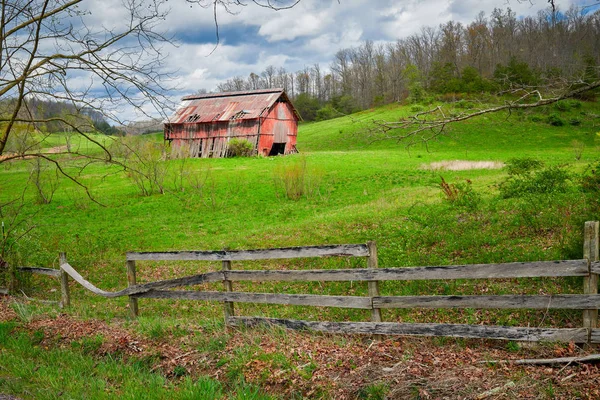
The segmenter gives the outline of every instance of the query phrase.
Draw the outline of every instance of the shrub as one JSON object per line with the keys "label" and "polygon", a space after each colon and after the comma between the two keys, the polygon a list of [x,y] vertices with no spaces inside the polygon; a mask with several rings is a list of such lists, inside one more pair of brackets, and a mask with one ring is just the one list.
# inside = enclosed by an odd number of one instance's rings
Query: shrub
{"label": "shrub", "polygon": [[572,148],[574,153],[575,159],[579,161],[581,158],[585,148],[585,144],[582,142],[577,140],[573,140],[571,143]]}
{"label": "shrub", "polygon": [[580,119],[576,118],[573,118],[569,120],[569,124],[572,126],[578,126],[582,123]]}
{"label": "shrub", "polygon": [[510,176],[498,185],[502,198],[518,198],[530,195],[540,194],[563,193],[568,190],[570,177],[569,173],[563,168],[559,166],[552,166],[540,169],[541,164],[538,160],[527,159],[516,159],[510,160],[507,167],[509,175]]}
{"label": "shrub", "polygon": [[564,112],[569,110],[571,108],[569,103],[566,101],[559,101],[555,103],[554,102],[554,107],[556,110]]}
{"label": "shrub", "polygon": [[585,192],[596,194],[600,192],[600,162],[598,162],[594,165],[589,165],[586,171],[581,175],[580,181],[581,189]]}
{"label": "shrub", "polygon": [[475,104],[473,102],[464,100],[459,100],[455,105],[456,108],[463,109],[473,109],[475,108]]}
{"label": "shrub", "polygon": [[441,179],[440,188],[445,199],[453,205],[459,207],[466,208],[470,210],[473,210],[477,208],[481,200],[481,196],[473,190],[471,181],[467,179],[465,182],[457,183],[447,183],[442,176]]}
{"label": "shrub", "polygon": [[343,115],[343,114],[339,112],[330,105],[326,105],[317,111],[315,120],[317,121],[321,121],[335,118]]}
{"label": "shrub", "polygon": [[231,157],[249,157],[253,155],[254,151],[254,146],[247,140],[234,138],[229,141],[228,146],[228,155]]}
{"label": "shrub", "polygon": [[127,176],[138,188],[142,196],[149,196],[157,192],[161,194],[165,194],[165,181],[170,165],[166,162],[167,158],[166,148],[164,143],[159,143],[140,137],[124,137],[119,139],[120,152],[124,155],[127,167]]}
{"label": "shrub", "polygon": [[565,121],[557,114],[553,113],[554,114],[550,114],[547,119],[547,123],[553,126],[563,126],[565,125]]}
{"label": "shrub", "polygon": [[50,204],[59,185],[59,172],[55,165],[41,158],[34,158],[30,165],[30,181],[35,188],[36,198],[36,204]]}
{"label": "shrub", "polygon": [[559,111],[564,112],[568,111],[572,109],[579,109],[582,107],[582,103],[580,101],[576,100],[564,100],[554,103],[554,108]]}
{"label": "shrub", "polygon": [[543,163],[536,159],[525,157],[521,158],[515,158],[509,159],[506,163],[506,168],[509,175],[518,175],[526,173],[530,171],[538,169],[542,167]]}
{"label": "shrub", "polygon": [[543,120],[541,116],[537,115],[534,115],[530,117],[530,120],[533,122],[538,123],[536,122],[541,122]]}

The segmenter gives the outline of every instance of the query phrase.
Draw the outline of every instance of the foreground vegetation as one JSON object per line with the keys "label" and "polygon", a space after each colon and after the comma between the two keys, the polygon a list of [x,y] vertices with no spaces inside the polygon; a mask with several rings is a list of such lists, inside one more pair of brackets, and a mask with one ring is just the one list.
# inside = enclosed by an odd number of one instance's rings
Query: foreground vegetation
{"label": "foreground vegetation", "polygon": [[[154,167],[156,182],[145,181],[114,166],[91,164],[80,177],[98,203],[89,200],[85,192],[66,179],[54,180],[52,169],[41,170],[43,194],[55,189],[49,203],[40,198],[39,187],[26,191],[23,207],[3,206],[3,221],[23,222],[9,232],[7,259],[20,265],[56,267],[58,251],[66,251],[70,264],[97,286],[110,291],[125,286],[124,252],[133,251],[236,249],[378,241],[380,267],[390,267],[581,258],[583,221],[598,219],[597,149],[600,142],[600,113],[595,103],[568,101],[534,111],[490,116],[455,126],[449,137],[408,150],[395,141],[373,141],[361,128],[372,119],[395,119],[415,111],[412,107],[389,106],[341,118],[302,126],[299,135],[299,154],[290,157],[160,161],[159,136],[127,142],[144,156],[136,168]],[[50,398],[63,389],[75,398],[102,392],[127,396],[136,386],[109,376],[135,373],[139,385],[156,388],[155,395],[174,387],[182,396],[208,384],[221,396],[235,397],[254,389],[256,396],[262,396],[256,384],[270,393],[297,391],[297,396],[330,397],[338,390],[329,380],[319,381],[319,390],[309,394],[313,373],[327,371],[325,364],[288,352],[262,355],[270,344],[261,341],[279,331],[258,334],[258,343],[237,352],[236,347],[255,334],[222,331],[222,305],[197,302],[140,300],[141,320],[128,322],[127,299],[105,300],[72,285],[73,306],[68,312],[73,320],[104,321],[139,336],[141,341],[176,342],[184,354],[192,350],[197,364],[205,357],[211,371],[182,363],[163,365],[159,358],[146,360],[142,369],[134,357],[126,356],[124,367],[113,351],[104,351],[108,339],[85,335],[63,341],[36,325],[37,320],[62,321],[53,310],[42,305],[10,306],[18,314],[1,327],[0,357],[4,366],[23,358],[22,369],[0,370],[0,387],[4,391],[39,398],[25,382],[58,356],[68,358],[61,368],[68,376],[72,363],[100,364],[107,374],[85,386],[74,378],[73,387],[51,391]],[[580,279],[525,279],[489,282],[481,281],[385,283],[381,294],[580,293],[582,284]],[[581,315],[559,310],[550,312],[385,310],[384,321],[442,322],[571,327],[581,325]],[[239,314],[319,320],[368,320],[366,311],[250,305],[238,306]],[[235,290],[358,295],[366,293],[366,284],[337,283],[271,284],[237,284]],[[139,263],[138,281],[145,282],[222,268],[219,263],[145,263]],[[2,163],[0,203],[15,199],[35,174],[33,163]],[[311,260],[235,263],[234,268],[364,268],[363,260]],[[22,277],[23,289],[29,296],[57,300],[56,283],[46,278]],[[432,169],[436,164],[456,160],[507,163],[504,169]],[[279,368],[286,380],[278,383],[247,371]],[[351,395],[386,392],[365,378]],[[47,147],[63,146],[64,136],[52,135]],[[524,356],[517,344],[498,344],[505,351],[516,350],[515,356]],[[321,341],[321,337],[294,336],[289,345],[294,348],[298,340]],[[106,138],[121,159],[133,156]],[[371,344],[352,338],[347,339],[364,351]],[[336,352],[345,345],[327,337]],[[551,352],[569,353],[577,350],[550,347]],[[60,387],[50,376],[43,387]],[[480,346],[453,341],[459,348]],[[404,352],[413,345],[398,340]],[[544,386],[535,390],[552,392],[556,388]],[[350,364],[342,363],[346,372],[353,370]],[[217,285],[200,287],[221,290]],[[477,355],[484,358],[485,346]],[[113,386],[101,386],[107,379]]]}

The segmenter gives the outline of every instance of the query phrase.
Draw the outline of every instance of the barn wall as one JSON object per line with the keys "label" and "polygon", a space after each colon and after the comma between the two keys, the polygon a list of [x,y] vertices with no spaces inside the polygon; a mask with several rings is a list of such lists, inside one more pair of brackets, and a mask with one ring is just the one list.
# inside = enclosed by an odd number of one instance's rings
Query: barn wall
{"label": "barn wall", "polygon": [[178,152],[182,155],[188,155],[191,157],[214,158],[218,158],[227,156],[228,146],[228,141],[233,138],[242,138],[251,142],[256,149],[258,137],[258,120],[231,120],[229,121],[219,121],[208,123],[194,123],[172,124],[170,128],[166,128],[165,139],[170,140],[173,151]]}
{"label": "barn wall", "polygon": [[274,143],[286,143],[285,148],[285,154],[296,153],[296,144],[298,127],[297,124],[298,120],[294,113],[292,106],[286,102],[276,102],[266,117],[261,120],[260,141],[258,150],[260,154],[268,155]]}

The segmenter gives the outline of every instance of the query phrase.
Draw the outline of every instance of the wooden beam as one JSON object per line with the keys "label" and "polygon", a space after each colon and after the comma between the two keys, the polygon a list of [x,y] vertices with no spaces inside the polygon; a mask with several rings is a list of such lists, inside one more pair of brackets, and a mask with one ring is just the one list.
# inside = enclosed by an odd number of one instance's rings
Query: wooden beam
{"label": "wooden beam", "polygon": [[252,303],[310,306],[332,307],[362,309],[372,309],[371,298],[348,296],[331,296],[292,294],[253,293],[235,292],[186,291],[166,291],[152,290],[144,293],[134,294],[133,296],[137,298],[152,298],[175,299],[198,300]]}
{"label": "wooden beam", "polygon": [[590,272],[595,274],[599,274],[600,276],[600,261],[594,261],[590,263]]}
{"label": "wooden beam", "polygon": [[489,309],[600,309],[600,295],[586,295],[570,294],[568,295],[507,295],[485,296],[391,296],[377,297],[373,298],[373,307],[382,308],[466,308]]}
{"label": "wooden beam", "polygon": [[366,244],[353,244],[349,245],[339,245],[296,247],[256,250],[220,251],[185,251],[163,252],[127,252],[127,260],[138,260],[167,261],[171,260],[184,261],[188,260],[195,261],[222,261],[224,260],[235,261],[277,259],[342,256],[349,257],[367,257],[369,253]]}
{"label": "wooden beam", "polygon": [[35,274],[44,275],[50,276],[58,278],[62,275],[60,269],[43,268],[39,267],[17,267],[17,270],[24,272]]}
{"label": "wooden beam", "polygon": [[[368,268],[375,271],[378,267],[378,262],[377,247],[375,241],[369,241],[367,244],[369,251],[368,264]],[[371,298],[377,297],[380,295],[379,288],[379,284],[377,280],[368,281],[368,293]],[[371,311],[371,322],[381,322],[382,320],[381,311],[378,307],[374,307]]]}
{"label": "wooden beam", "polygon": [[480,363],[493,364],[502,364],[525,365],[546,365],[563,364],[594,363],[600,360],[600,354],[592,354],[587,356],[577,357],[564,357],[548,359],[529,359],[507,360],[499,360],[483,361]]}
{"label": "wooden beam", "polygon": [[[133,260],[127,260],[126,262],[128,285],[130,287],[135,286],[137,281],[136,278],[136,262]],[[137,318],[139,314],[138,299],[129,295],[129,306],[130,314],[133,319]]]}
{"label": "wooden beam", "polygon": [[61,300],[59,304],[61,308],[70,307],[70,293],[68,281],[68,273],[62,268],[62,264],[67,265],[66,253],[62,252],[59,255],[59,263],[61,266],[60,280],[61,286]]}
{"label": "wooden beam", "polygon": [[[599,260],[599,221],[589,221],[585,223],[584,232],[584,256],[589,262],[590,273],[588,277],[584,278],[584,294],[589,294],[593,295],[598,293],[598,275],[594,273],[591,273],[591,263]],[[589,330],[597,328],[598,320],[598,310],[593,308],[583,311],[583,326]]]}
{"label": "wooden beam", "polygon": [[[229,302],[225,301],[224,304],[224,314],[225,326],[228,322],[228,318],[234,316],[234,306],[233,302]],[[232,282],[228,280],[223,280],[224,288],[226,292],[233,292],[233,287]],[[226,260],[222,262],[222,269],[224,272],[231,270],[231,261]]]}
{"label": "wooden beam", "polygon": [[524,341],[542,341],[579,342],[587,340],[587,330],[583,328],[567,329],[554,329],[475,325],[449,324],[410,324],[383,322],[379,323],[367,322],[323,322],[251,317],[232,317],[229,322],[233,325],[240,325],[253,326],[266,323],[298,330],[306,329],[331,333],[352,334],[370,334],[412,336],[442,336],[466,338],[494,339]]}
{"label": "wooden beam", "polygon": [[589,276],[588,264],[586,260],[568,260],[566,261],[546,261],[491,264],[475,264],[465,265],[394,268],[362,269],[303,270],[234,270],[225,272],[225,279],[233,281],[397,281],[447,279],[483,279],[506,278],[540,277],[581,276]]}
{"label": "wooden beam", "polygon": [[113,298],[127,296],[134,294],[146,292],[155,289],[164,289],[168,288],[193,285],[206,282],[223,281],[223,273],[221,271],[162,281],[158,281],[134,286],[115,292],[109,292],[98,288],[85,279],[71,266],[67,263],[61,264],[61,269],[82,286],[93,293],[106,298]]}

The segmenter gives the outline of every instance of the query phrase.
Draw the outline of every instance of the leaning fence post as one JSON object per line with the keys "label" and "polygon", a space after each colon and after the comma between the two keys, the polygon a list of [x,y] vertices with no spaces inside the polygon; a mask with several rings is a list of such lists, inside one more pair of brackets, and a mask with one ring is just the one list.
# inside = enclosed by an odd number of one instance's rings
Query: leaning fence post
{"label": "leaning fence post", "polygon": [[[584,277],[584,294],[598,294],[598,274],[592,273],[591,270],[591,263],[599,259],[599,221],[589,221],[585,223],[584,236],[584,256],[588,261],[589,277]],[[583,310],[583,327],[588,329],[588,343],[591,338],[591,330],[597,328],[598,316],[598,310],[596,309]]]}
{"label": "leaning fence post", "polygon": [[[234,317],[234,306],[233,302],[225,301],[224,304],[224,312],[225,326],[227,326],[229,317]],[[233,292],[232,283],[230,280],[225,279],[226,274],[224,271],[224,278],[223,282],[225,291],[228,292]],[[224,260],[222,263],[222,270],[227,271],[231,270],[231,260]]]}
{"label": "leaning fence post", "polygon": [[[127,273],[128,285],[130,287],[136,285],[136,265],[135,260],[126,260]],[[132,318],[137,318],[139,313],[138,304],[138,299],[133,297],[130,294],[129,299],[129,304],[130,314]]]}
{"label": "leaning fence post", "polygon": [[59,255],[60,279],[61,289],[61,300],[59,304],[60,308],[70,307],[70,293],[68,281],[68,274],[63,270],[62,265],[67,263],[66,253],[62,252]]}
{"label": "leaning fence post", "polygon": [[[368,265],[368,269],[374,269],[378,268],[377,247],[375,241],[368,241],[367,244],[369,250]],[[379,288],[379,281],[368,281],[368,287],[369,297],[371,297],[371,301],[375,297],[380,297]],[[371,322],[382,322],[381,312],[380,308],[372,308],[371,313]]]}

